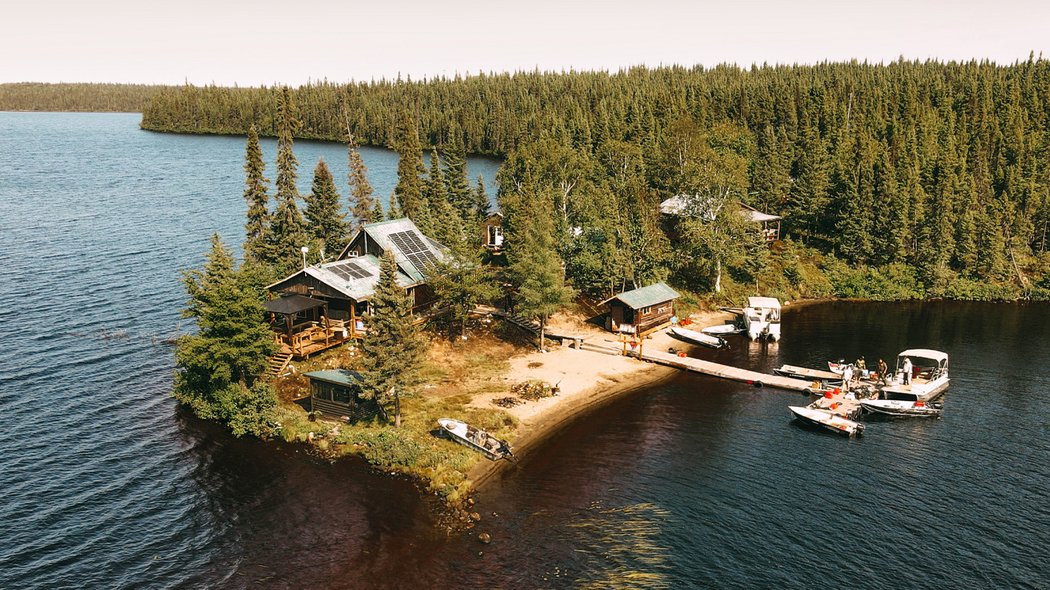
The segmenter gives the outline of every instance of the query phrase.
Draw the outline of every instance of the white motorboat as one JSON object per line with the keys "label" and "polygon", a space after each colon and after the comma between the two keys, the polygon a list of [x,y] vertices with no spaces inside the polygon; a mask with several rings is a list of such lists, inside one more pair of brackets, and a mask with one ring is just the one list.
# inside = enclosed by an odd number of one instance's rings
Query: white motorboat
{"label": "white motorboat", "polygon": [[508,443],[491,435],[484,430],[469,425],[461,421],[448,418],[442,418],[437,421],[442,430],[448,437],[457,442],[482,453],[490,459],[495,460],[512,457],[512,452]]}
{"label": "white motorboat", "polygon": [[[916,401],[929,402],[935,400],[945,392],[949,384],[948,367],[948,355],[944,352],[928,349],[908,349],[898,355],[896,368],[889,384],[882,387],[882,397],[888,400]],[[906,373],[905,367],[911,367]]]}
{"label": "white motorboat", "polygon": [[746,330],[733,323],[726,323],[717,325],[705,327],[701,331],[706,334],[713,335],[731,335],[744,333]]}
{"label": "white motorboat", "polygon": [[723,338],[683,328],[674,325],[670,330],[671,334],[679,338],[687,341],[717,349],[726,347],[728,344]]}
{"label": "white motorboat", "polygon": [[886,400],[864,400],[859,403],[866,411],[893,416],[912,417],[941,417],[943,410],[943,406],[939,404],[920,401]]}
{"label": "white motorboat", "polygon": [[838,415],[828,410],[808,407],[789,406],[789,410],[802,422],[827,429],[837,433],[852,437],[862,434],[864,429],[863,424]]}
{"label": "white motorboat", "polygon": [[841,384],[842,380],[841,372],[837,372],[826,371],[785,364],[779,368],[773,369],[773,373],[782,376],[813,381],[818,381],[830,384]]}
{"label": "white motorboat", "polygon": [[779,341],[781,337],[781,304],[776,298],[766,297],[748,297],[748,306],[743,309],[742,319],[748,335],[751,340],[766,339],[772,341]]}

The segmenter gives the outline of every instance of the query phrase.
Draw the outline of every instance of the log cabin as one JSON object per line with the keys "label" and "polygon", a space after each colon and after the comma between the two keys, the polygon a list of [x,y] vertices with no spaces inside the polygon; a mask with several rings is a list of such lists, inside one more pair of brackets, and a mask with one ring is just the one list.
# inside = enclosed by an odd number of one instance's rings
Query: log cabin
{"label": "log cabin", "polygon": [[674,301],[680,295],[662,281],[649,286],[625,292],[603,301],[601,305],[609,305],[606,328],[611,331],[638,335],[642,336],[669,323],[674,313]]}
{"label": "log cabin", "polygon": [[311,265],[267,287],[268,291],[278,297],[265,303],[275,334],[275,339],[284,352],[300,359],[363,335],[365,327],[361,318],[368,313],[368,306],[380,276],[381,257],[388,251],[393,252],[398,268],[397,283],[406,290],[412,302],[412,314],[422,314],[433,306],[436,297],[427,285],[424,273],[427,266],[443,258],[445,247],[421,233],[409,218],[367,224],[357,231],[335,261]]}

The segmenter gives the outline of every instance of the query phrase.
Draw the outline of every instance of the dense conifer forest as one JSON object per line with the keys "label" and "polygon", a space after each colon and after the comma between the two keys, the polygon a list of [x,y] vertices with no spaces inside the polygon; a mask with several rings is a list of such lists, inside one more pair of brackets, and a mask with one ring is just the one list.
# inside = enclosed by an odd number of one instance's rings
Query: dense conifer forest
{"label": "dense conifer forest", "polygon": [[98,112],[142,112],[150,99],[164,87],[160,86],[125,84],[50,83],[8,83],[0,85],[0,111]]}
{"label": "dense conifer forest", "polygon": [[[881,65],[854,62],[799,66],[635,68],[618,72],[521,73],[419,81],[400,80],[344,85],[317,83],[294,90],[302,126],[296,136],[340,140],[349,126],[361,143],[395,146],[402,140],[406,118],[416,123],[423,145],[439,146],[462,144],[467,151],[509,157],[501,176],[501,202],[512,238],[514,207],[556,212],[556,235],[569,277],[583,290],[606,291],[675,274],[702,290],[714,286],[714,270],[689,263],[701,258],[744,285],[759,280],[772,261],[780,272],[763,289],[794,291],[798,295],[995,298],[1045,294],[1050,203],[1050,61],[1034,58],[1005,67],[987,62],[949,63],[902,61]],[[245,133],[253,122],[263,134],[274,134],[278,88],[181,87],[161,90],[145,109],[142,125],[146,129],[199,133]],[[782,246],[764,254],[728,227],[714,230],[679,221],[673,244],[659,230],[658,201],[681,192],[740,201],[785,217]],[[527,201],[543,195],[550,205],[540,210]],[[736,252],[714,247],[732,243]]]}

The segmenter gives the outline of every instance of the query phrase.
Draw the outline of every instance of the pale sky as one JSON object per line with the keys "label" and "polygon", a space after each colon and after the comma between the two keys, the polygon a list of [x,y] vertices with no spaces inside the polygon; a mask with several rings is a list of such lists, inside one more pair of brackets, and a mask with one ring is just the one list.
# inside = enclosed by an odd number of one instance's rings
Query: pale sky
{"label": "pale sky", "polygon": [[278,83],[296,85],[315,79],[339,82],[478,73],[483,71],[616,69],[633,65],[694,64],[810,63],[853,59],[887,63],[897,58],[954,60],[987,59],[1005,64],[1025,59],[1032,50],[1050,57],[1050,0],[876,0],[853,2],[843,0],[747,1],[626,0],[580,1],[525,0],[520,2],[461,0],[174,0],[162,3],[148,0],[7,0],[0,12],[0,81],[236,84],[243,86]]}

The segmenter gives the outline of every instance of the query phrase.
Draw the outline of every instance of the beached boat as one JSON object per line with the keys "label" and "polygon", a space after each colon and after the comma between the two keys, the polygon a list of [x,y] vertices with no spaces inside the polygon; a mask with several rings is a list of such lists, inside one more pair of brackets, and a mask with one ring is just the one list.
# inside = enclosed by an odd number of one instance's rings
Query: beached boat
{"label": "beached boat", "polygon": [[437,421],[444,434],[453,440],[482,453],[490,459],[496,460],[513,457],[510,446],[506,441],[496,438],[483,430],[469,425],[461,421],[448,418],[442,418]]}
{"label": "beached boat", "polygon": [[726,323],[723,324],[705,327],[701,331],[706,334],[713,335],[731,335],[744,333],[746,330],[733,323]]}
{"label": "beached boat", "polygon": [[841,384],[842,380],[841,372],[832,372],[785,364],[779,368],[773,369],[773,373],[782,376],[794,378],[821,382],[831,384]]}
{"label": "beached boat", "polygon": [[811,425],[822,427],[829,430],[852,437],[862,434],[865,426],[860,423],[835,414],[829,410],[795,406],[788,406],[791,411],[798,420]]}
{"label": "beached boat", "polygon": [[[883,398],[888,400],[917,401],[930,402],[941,396],[946,390],[949,384],[948,367],[948,355],[944,352],[928,349],[908,349],[898,355],[896,368],[890,383],[881,388]],[[910,367],[910,371],[905,375],[905,367]]]}
{"label": "beached boat", "polygon": [[750,340],[766,339],[770,341],[779,341],[781,337],[781,304],[776,298],[766,297],[748,297],[748,306],[743,309],[742,320]]}
{"label": "beached boat", "polygon": [[723,338],[688,329],[682,328],[674,325],[670,330],[671,334],[683,340],[717,349],[727,347],[727,343]]}
{"label": "beached boat", "polygon": [[939,404],[916,401],[890,400],[864,400],[859,403],[866,411],[893,416],[910,417],[940,417],[943,412],[943,406]]}

